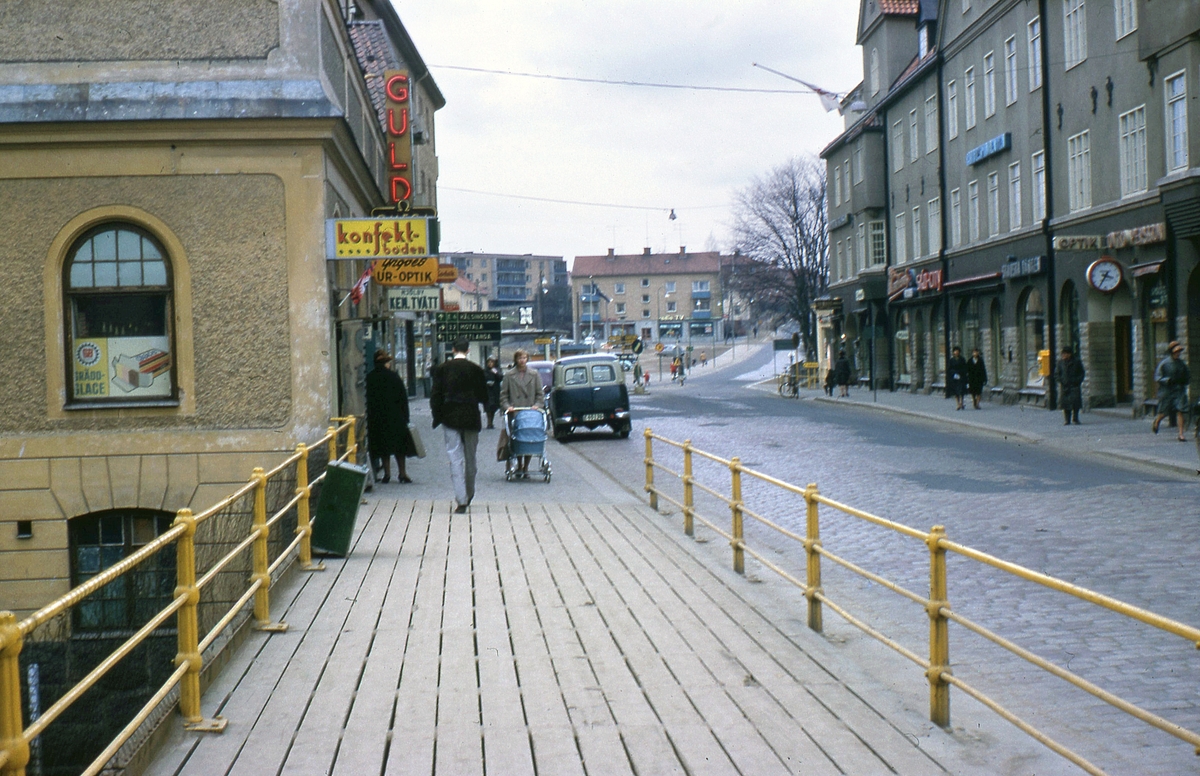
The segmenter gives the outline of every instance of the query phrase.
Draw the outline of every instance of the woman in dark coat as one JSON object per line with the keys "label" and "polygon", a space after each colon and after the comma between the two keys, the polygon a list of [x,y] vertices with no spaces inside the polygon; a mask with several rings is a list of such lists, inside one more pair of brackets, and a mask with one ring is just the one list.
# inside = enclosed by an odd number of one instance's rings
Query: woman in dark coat
{"label": "woman in dark coat", "polygon": [[488,393],[488,400],[485,408],[488,420],[487,429],[494,429],[494,417],[500,406],[500,393],[503,374],[498,365],[498,360],[494,357],[489,357],[486,361],[485,376]]}
{"label": "woman in dark coat", "polygon": [[833,370],[834,376],[834,380],[839,387],[839,397],[848,397],[848,387],[850,383],[852,372],[849,360],[846,355],[844,349],[838,353]]}
{"label": "woman in dark coat", "polygon": [[372,460],[382,459],[383,483],[390,483],[390,458],[395,457],[398,467],[398,483],[408,483],[413,482],[406,474],[405,457],[415,457],[416,453],[408,428],[409,418],[409,407],[406,387],[401,377],[388,367],[393,359],[382,349],[376,351],[374,358],[375,369],[366,376],[367,414],[369,453]]}
{"label": "woman in dark coat", "polygon": [[946,396],[956,398],[956,410],[962,410],[964,406],[964,397],[967,391],[967,362],[962,356],[961,347],[954,346],[952,350],[952,354],[947,363],[945,387]]}
{"label": "woman in dark coat", "polygon": [[987,372],[979,349],[974,347],[971,357],[967,362],[966,370],[968,390],[972,397],[974,409],[980,409],[980,399],[984,385],[987,383]]}

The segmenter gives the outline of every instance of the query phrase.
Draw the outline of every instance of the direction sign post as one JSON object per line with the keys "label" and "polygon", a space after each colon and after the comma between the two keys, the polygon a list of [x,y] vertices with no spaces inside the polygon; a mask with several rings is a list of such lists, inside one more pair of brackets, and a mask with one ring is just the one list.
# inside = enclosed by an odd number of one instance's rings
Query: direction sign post
{"label": "direction sign post", "polygon": [[500,312],[439,312],[436,317],[436,321],[439,341],[449,342],[462,337],[470,341],[499,343],[501,339],[501,319]]}

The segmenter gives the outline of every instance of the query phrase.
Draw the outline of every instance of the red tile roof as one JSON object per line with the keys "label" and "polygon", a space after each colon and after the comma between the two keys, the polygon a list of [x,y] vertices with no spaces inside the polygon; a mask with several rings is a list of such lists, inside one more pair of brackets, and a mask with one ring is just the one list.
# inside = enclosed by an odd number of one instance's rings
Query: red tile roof
{"label": "red tile roof", "polygon": [[889,15],[918,15],[920,4],[919,0],[879,0],[880,11],[884,14]]}
{"label": "red tile roof", "polygon": [[576,256],[571,271],[573,278],[642,275],[656,275],[698,273],[718,273],[722,263],[728,263],[733,257],[723,257],[717,252],[700,252],[696,253],[674,253],[588,256]]}
{"label": "red tile roof", "polygon": [[384,71],[399,69],[403,67],[392,53],[382,21],[357,21],[349,23],[348,30],[360,68],[364,74],[372,102],[376,112],[380,127],[385,127],[385,101],[383,77]]}

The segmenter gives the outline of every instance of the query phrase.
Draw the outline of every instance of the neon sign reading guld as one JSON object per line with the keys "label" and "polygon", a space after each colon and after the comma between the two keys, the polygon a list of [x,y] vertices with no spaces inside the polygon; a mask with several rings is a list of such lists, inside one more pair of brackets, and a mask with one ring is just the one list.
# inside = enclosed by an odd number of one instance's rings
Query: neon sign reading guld
{"label": "neon sign reading guld", "polygon": [[407,70],[385,71],[385,111],[387,142],[388,179],[391,201],[397,203],[408,201],[412,195],[412,135],[410,117],[410,80]]}

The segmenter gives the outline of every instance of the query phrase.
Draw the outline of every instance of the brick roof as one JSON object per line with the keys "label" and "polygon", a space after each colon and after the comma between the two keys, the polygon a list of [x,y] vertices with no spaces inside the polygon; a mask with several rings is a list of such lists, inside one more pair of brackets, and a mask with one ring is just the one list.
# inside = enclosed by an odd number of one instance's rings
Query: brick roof
{"label": "brick roof", "polygon": [[919,12],[920,6],[919,0],[879,0],[880,11],[884,14],[889,15],[915,15]]}
{"label": "brick roof", "polygon": [[723,257],[717,252],[699,252],[695,253],[674,253],[619,255],[575,256],[571,274],[576,278],[592,276],[596,277],[617,276],[683,274],[692,273],[718,273],[722,262],[729,262],[733,257]]}
{"label": "brick roof", "polygon": [[364,74],[371,100],[376,112],[380,127],[386,127],[384,83],[383,74],[386,70],[403,69],[403,65],[396,59],[388,42],[387,34],[381,19],[372,21],[354,21],[349,26],[349,34],[354,47],[359,66]]}

